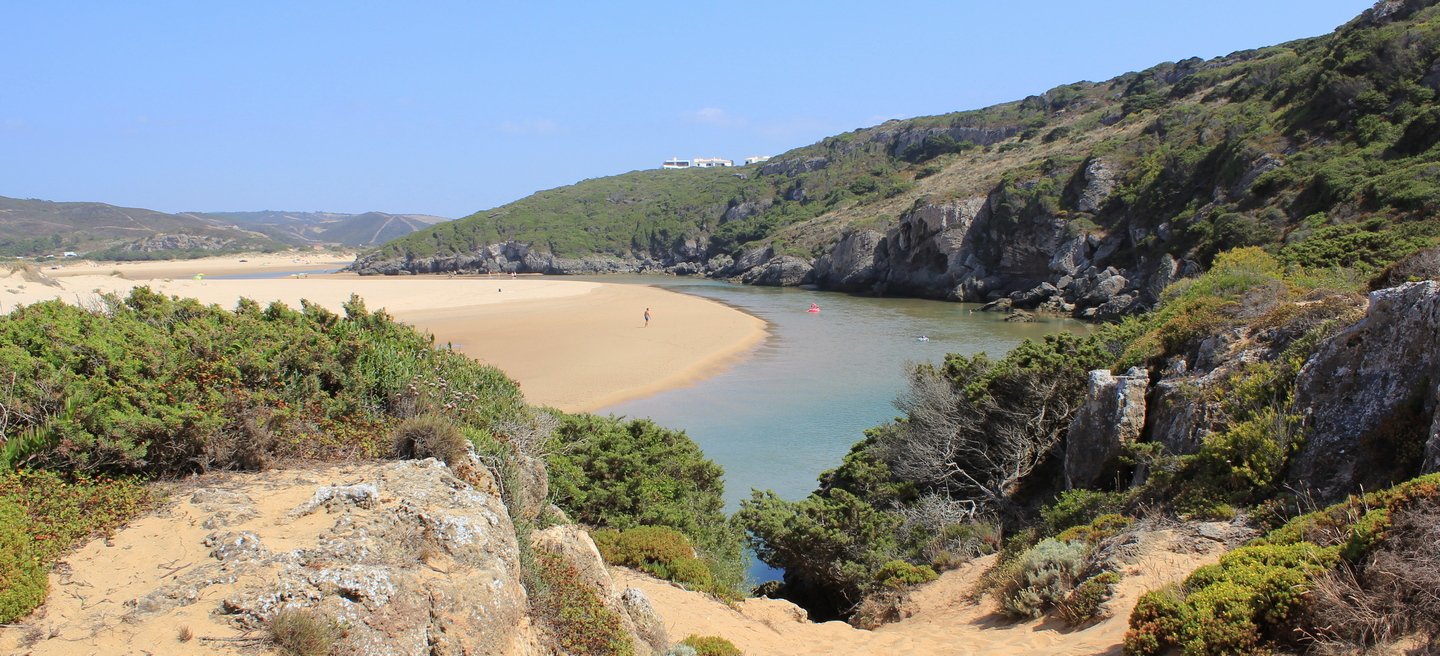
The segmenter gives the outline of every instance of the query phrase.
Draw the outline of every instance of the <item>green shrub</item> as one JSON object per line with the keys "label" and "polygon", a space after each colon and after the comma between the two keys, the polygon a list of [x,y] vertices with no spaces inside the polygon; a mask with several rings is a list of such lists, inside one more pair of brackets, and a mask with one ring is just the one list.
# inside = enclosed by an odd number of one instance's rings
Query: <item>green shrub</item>
{"label": "green shrub", "polygon": [[309,302],[297,311],[276,302],[265,308],[243,299],[233,312],[192,300],[171,299],[142,287],[125,298],[105,296],[102,308],[89,310],[54,301],[26,306],[0,318],[0,367],[17,374],[2,401],[33,419],[13,428],[29,435],[22,447],[6,444],[5,459],[11,467],[46,467],[65,471],[172,475],[217,468],[256,468],[272,460],[374,458],[391,454],[384,427],[395,420],[431,410],[484,430],[520,415],[524,408],[518,388],[504,374],[452,351],[434,348],[433,338],[392,320],[386,313],[370,313],[353,297],[343,318]]}
{"label": "green shrub", "polygon": [[538,580],[527,586],[531,595],[531,606],[537,620],[550,630],[559,652],[579,656],[633,656],[636,648],[625,630],[620,616],[606,606],[595,590],[588,586],[576,568],[559,555],[545,550],[533,551],[534,575]]}
{"label": "green shrub", "polygon": [[0,473],[0,614],[0,623],[9,622],[28,613],[43,602],[47,587],[49,564],[83,541],[109,532],[136,515],[152,502],[150,492],[141,480],[130,478],[89,477],[82,474],[66,475],[48,471],[23,470]]}
{"label": "green shrub", "polygon": [[659,578],[676,582],[700,591],[733,595],[733,590],[717,589],[713,575],[703,562],[697,558],[691,543],[682,533],[668,527],[644,526],[620,531],[609,529],[596,530],[591,534],[604,559],[611,564],[634,568]]}
{"label": "green shrub", "polygon": [[731,642],[723,637],[691,635],[682,640],[680,644],[692,648],[697,656],[742,656],[743,652]]}
{"label": "green shrub", "polygon": [[1054,539],[1064,542],[1079,542],[1092,547],[1105,539],[1119,534],[1129,527],[1134,523],[1134,518],[1114,513],[1101,515],[1088,524],[1080,526],[1074,526],[1059,533]]}
{"label": "green shrub", "polygon": [[1001,604],[1006,613],[1014,617],[1041,617],[1052,607],[1064,600],[1078,581],[1083,569],[1088,547],[1081,542],[1063,542],[1053,539],[1046,539],[1025,552],[1017,561],[1015,576],[1000,593]]}
{"label": "green shrub", "polygon": [[1145,593],[1137,602],[1129,619],[1129,629],[1125,635],[1124,649],[1126,656],[1148,656],[1162,653],[1179,645],[1179,639],[1188,620],[1188,609],[1183,594],[1177,585],[1171,585]]}
{"label": "green shrub", "polygon": [[938,578],[937,573],[931,568],[927,566],[918,566],[899,560],[892,560],[883,565],[875,576],[876,582],[883,587],[895,589],[931,582]]}
{"label": "green shrub", "polygon": [[700,554],[700,559],[710,568],[717,588],[739,589],[744,580],[743,533],[724,515],[723,469],[710,460],[683,431],[667,429],[647,420],[626,420],[588,415],[566,415],[553,437],[551,453],[547,460],[552,501],[578,523],[621,530],[644,526],[667,526],[684,534]]}
{"label": "green shrub", "polygon": [[1116,512],[1121,508],[1123,499],[1121,494],[1083,489],[1071,489],[1063,492],[1052,502],[1040,510],[1041,516],[1049,533],[1056,534],[1071,527],[1088,524],[1101,515]]}
{"label": "green shrub", "polygon": [[1122,579],[1119,573],[1106,571],[1087,579],[1073,589],[1056,607],[1057,614],[1070,626],[1079,626],[1097,619],[1101,616],[1101,606],[1112,597],[1115,585]]}
{"label": "green shrub", "polygon": [[276,613],[269,623],[270,636],[272,641],[281,653],[287,656],[328,656],[334,649],[337,642],[343,635],[343,630],[337,622],[309,610],[287,607]]}
{"label": "green shrub", "polygon": [[453,420],[432,413],[403,420],[391,432],[396,454],[401,458],[414,459],[436,458],[448,464],[458,463],[465,457],[469,449],[469,443],[459,426]]}
{"label": "green shrub", "polygon": [[27,615],[43,602],[48,590],[48,569],[35,550],[31,534],[31,525],[22,508],[9,499],[0,496],[0,624],[11,623]]}

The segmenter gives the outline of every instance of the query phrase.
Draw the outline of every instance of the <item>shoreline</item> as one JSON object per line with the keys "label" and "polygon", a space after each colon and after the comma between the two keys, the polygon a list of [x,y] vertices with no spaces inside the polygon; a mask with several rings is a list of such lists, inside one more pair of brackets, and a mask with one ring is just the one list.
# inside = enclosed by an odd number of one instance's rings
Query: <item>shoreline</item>
{"label": "shoreline", "polygon": [[[264,304],[276,301],[298,308],[302,298],[339,314],[352,292],[361,296],[371,311],[384,309],[393,317],[433,336],[437,345],[452,344],[456,350],[501,370],[520,385],[528,403],[574,412],[593,412],[615,404],[695,384],[729,369],[755,350],[770,335],[767,323],[726,304],[653,286],[562,280],[526,276],[507,278],[418,276],[377,277],[343,273],[291,278],[207,279],[184,275],[188,271],[211,273],[237,266],[242,274],[295,269],[297,264],[321,268],[334,267],[332,262],[297,263],[292,254],[256,261],[248,257],[138,263],[129,267],[90,263],[65,270],[39,269],[50,281],[17,272],[0,277],[0,313],[53,298],[84,306],[103,293],[126,294],[143,285],[165,295],[191,298],[231,310],[242,296]],[[644,309],[652,308],[655,318],[646,327],[641,316]]]}

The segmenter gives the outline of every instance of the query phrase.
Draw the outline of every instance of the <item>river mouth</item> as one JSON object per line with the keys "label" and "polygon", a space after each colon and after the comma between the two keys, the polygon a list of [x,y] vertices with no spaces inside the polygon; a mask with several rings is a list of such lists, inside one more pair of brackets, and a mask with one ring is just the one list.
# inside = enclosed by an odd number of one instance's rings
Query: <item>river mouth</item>
{"label": "river mouth", "polygon": [[[664,426],[684,430],[726,473],[726,510],[733,513],[753,489],[769,489],[792,501],[813,492],[819,474],[836,466],[867,429],[894,419],[897,414],[892,402],[905,385],[906,371],[915,363],[940,363],[947,353],[973,354],[984,352],[997,359],[1022,342],[1056,332],[1089,330],[1089,325],[1072,319],[1041,317],[1029,323],[1005,321],[1002,314],[978,311],[978,305],[904,298],[876,298],[789,288],[755,287],[705,279],[626,275],[583,278],[600,282],[653,285],[722,302],[767,321],[769,335],[753,352],[726,370],[696,384],[605,407],[599,413],[651,419]],[[749,576],[754,584],[777,578],[781,573],[752,560]],[[812,303],[821,311],[809,312]]]}

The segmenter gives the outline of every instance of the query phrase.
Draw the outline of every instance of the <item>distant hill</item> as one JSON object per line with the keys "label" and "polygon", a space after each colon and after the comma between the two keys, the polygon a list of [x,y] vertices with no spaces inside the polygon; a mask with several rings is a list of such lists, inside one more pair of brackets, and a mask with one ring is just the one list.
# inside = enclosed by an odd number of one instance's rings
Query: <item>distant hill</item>
{"label": "distant hill", "polygon": [[295,245],[330,244],[366,247],[384,243],[449,219],[432,215],[373,212],[350,214],[323,212],[292,212],[267,210],[250,212],[192,212],[188,214],[199,218],[231,223],[237,226],[262,233],[284,243]]}
{"label": "distant hill", "polygon": [[149,259],[184,257],[324,244],[360,247],[375,246],[448,219],[420,214],[297,212],[268,211],[246,212],[199,212],[169,213],[139,208],[121,207],[98,202],[58,202],[0,197],[0,256],[33,256],[73,251],[90,257],[113,259]]}
{"label": "distant hill", "polygon": [[69,251],[116,259],[144,259],[285,248],[284,244],[263,234],[222,222],[193,215],[165,213],[146,209],[122,207],[96,202],[58,202],[0,197],[0,255],[31,256]]}

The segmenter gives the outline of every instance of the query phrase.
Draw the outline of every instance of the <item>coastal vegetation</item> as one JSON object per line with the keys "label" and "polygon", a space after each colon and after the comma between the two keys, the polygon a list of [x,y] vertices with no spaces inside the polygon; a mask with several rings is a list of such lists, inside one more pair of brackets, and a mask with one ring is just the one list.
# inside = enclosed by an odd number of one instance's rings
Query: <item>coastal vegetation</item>
{"label": "coastal vegetation", "polygon": [[599,538],[616,557],[716,594],[735,595],[741,576],[741,535],[721,512],[722,473],[684,433],[641,422],[556,413],[526,406],[516,384],[501,372],[434,343],[433,338],[367,307],[353,296],[341,315],[307,302],[297,309],[242,300],[233,311],[154,293],[142,286],[126,297],[106,296],[86,308],[53,301],[18,308],[0,318],[0,542],[0,624],[20,619],[45,598],[49,564],[90,537],[108,533],[156,502],[166,480],[207,471],[269,469],[284,462],[436,457],[465,479],[475,465],[488,469],[515,522],[537,615],[560,638],[571,637],[603,654],[622,633],[611,612],[567,572],[572,564],[529,548],[528,534],[558,519],[544,508],[546,457],[553,474],[553,500],[580,522],[620,529],[614,541]]}

